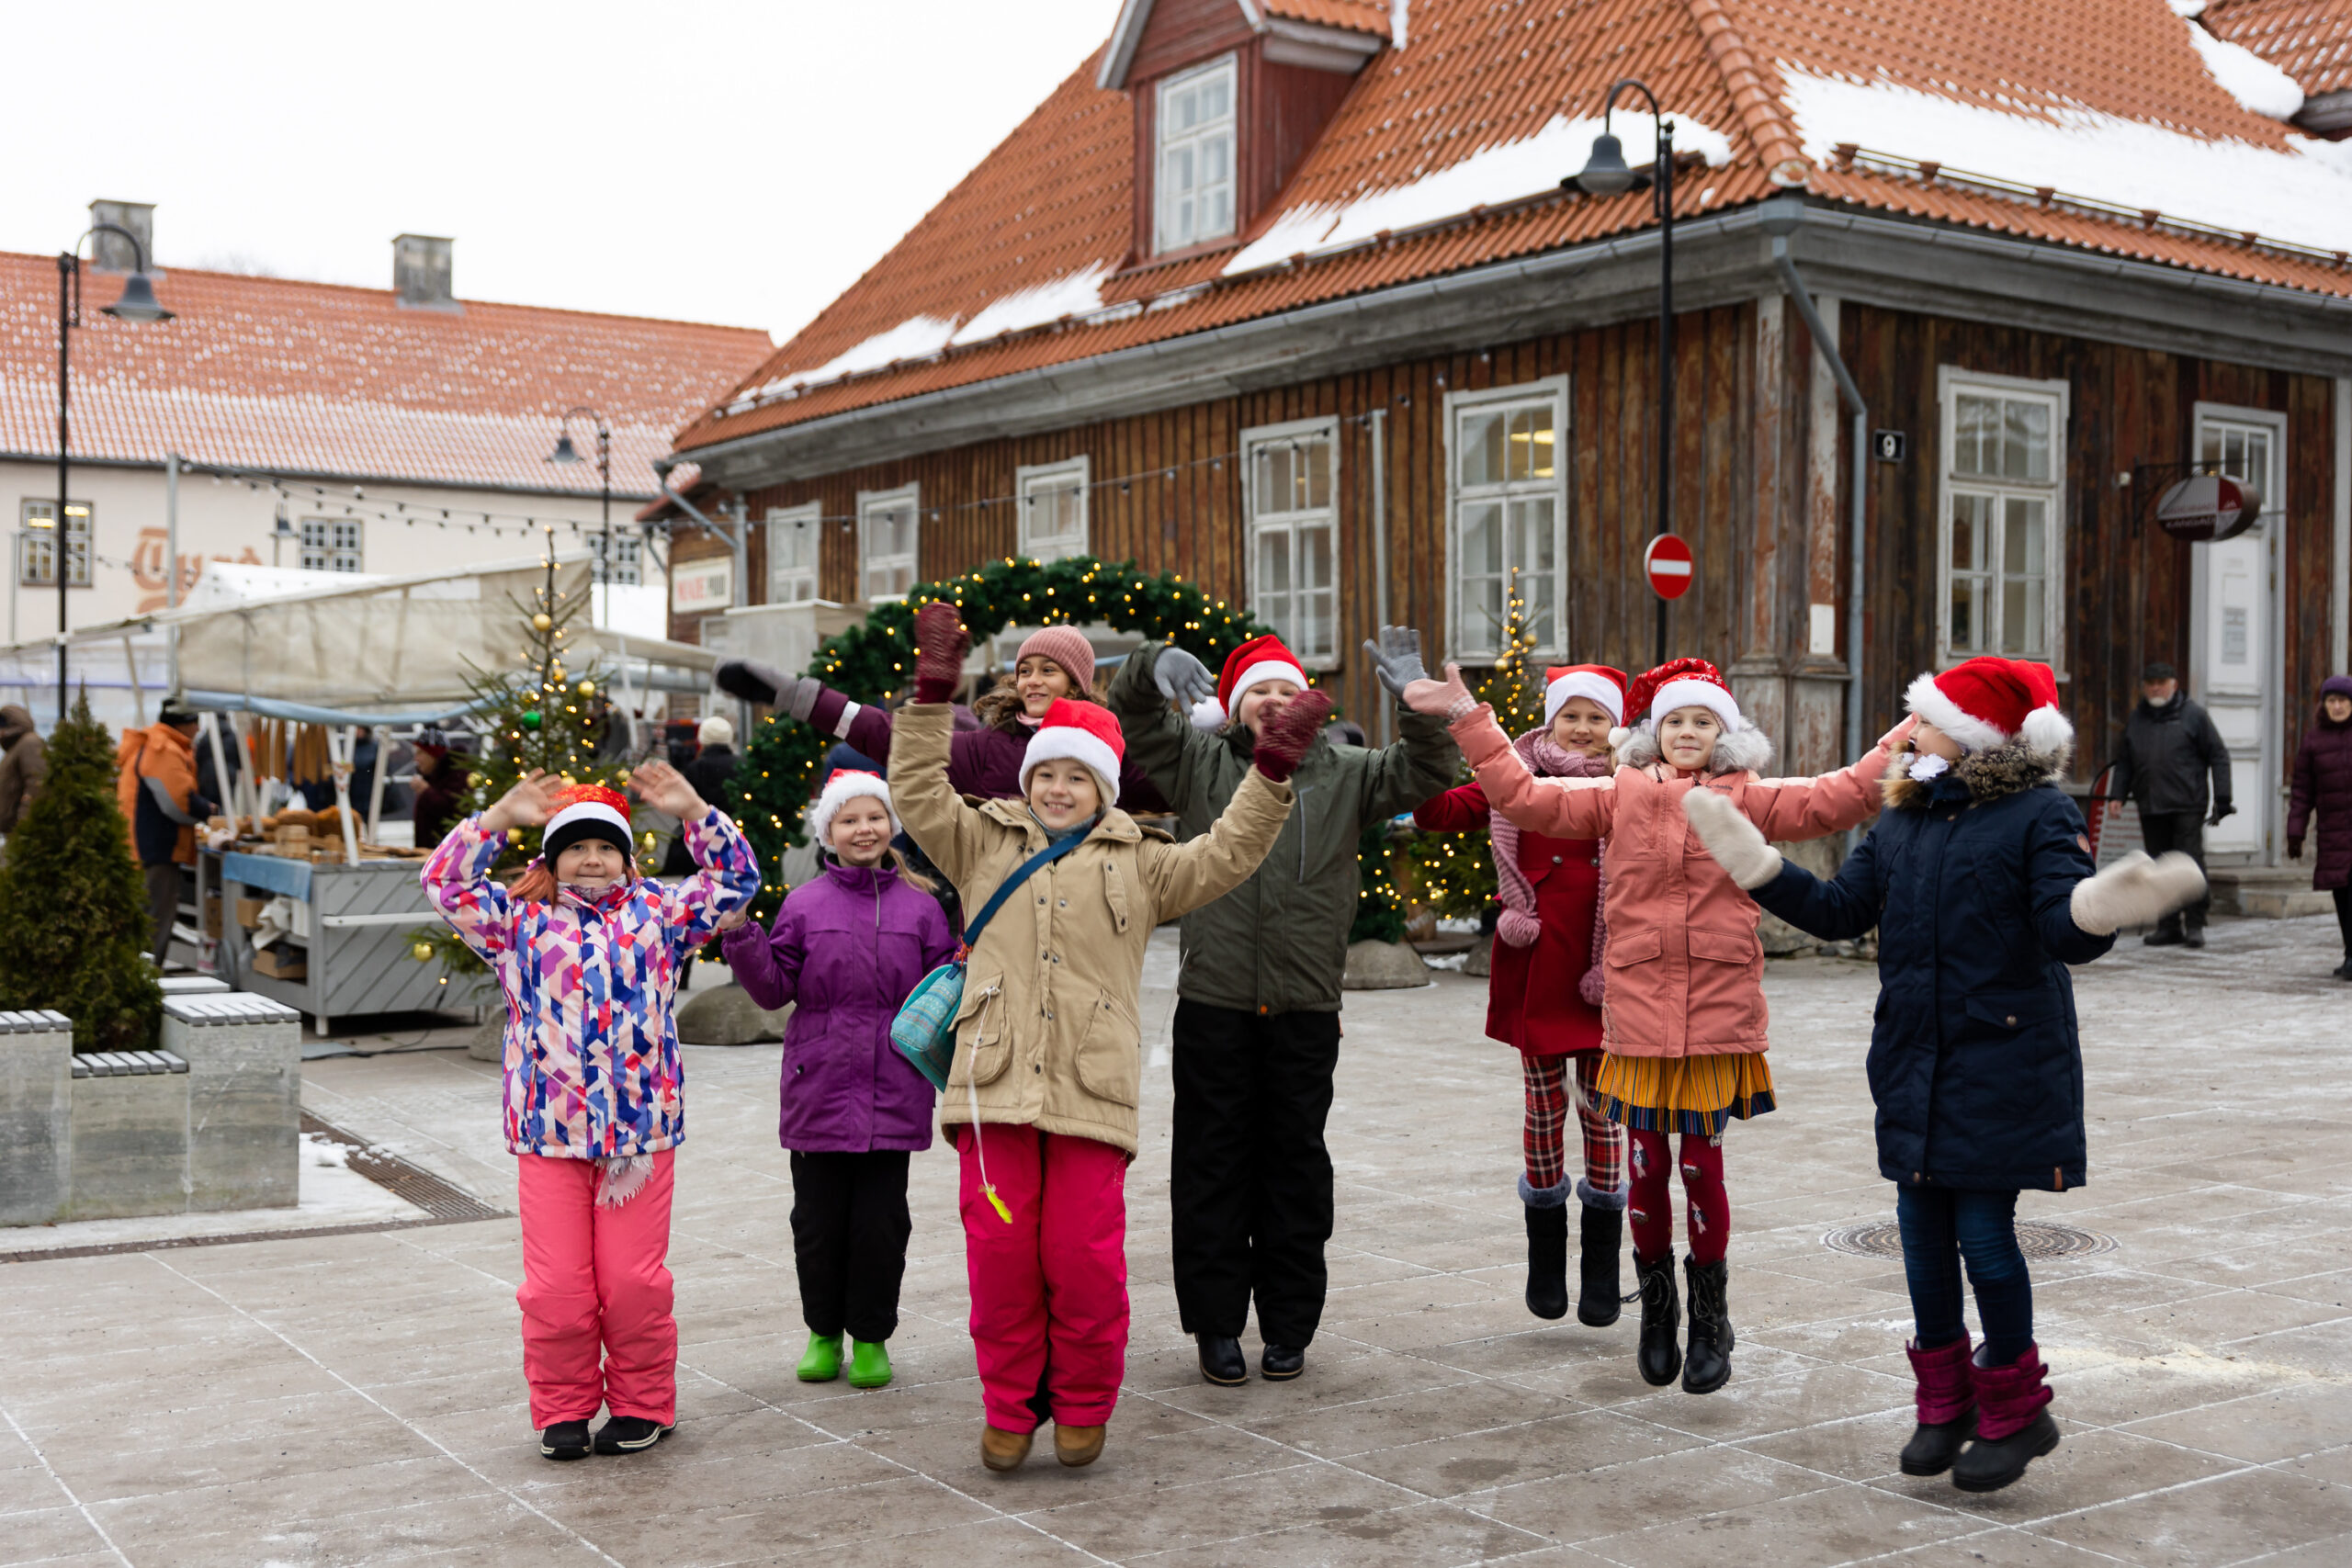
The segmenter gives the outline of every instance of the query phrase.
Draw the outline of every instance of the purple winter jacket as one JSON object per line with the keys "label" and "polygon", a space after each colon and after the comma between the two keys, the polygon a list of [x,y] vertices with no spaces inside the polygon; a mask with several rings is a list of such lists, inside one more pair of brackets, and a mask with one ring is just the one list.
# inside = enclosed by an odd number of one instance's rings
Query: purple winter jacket
{"label": "purple winter jacket", "polygon": [[748,923],[722,938],[722,955],[750,998],[764,1010],[797,1002],[783,1046],[779,1131],[781,1146],[801,1152],[922,1151],[932,1142],[933,1094],[931,1085],[891,1043],[888,1030],[900,1006],[926,973],[954,956],[955,943],[937,901],[904,881],[894,867],[850,868],[827,859],[823,874],[790,891],[767,933]]}
{"label": "purple winter jacket", "polygon": [[[2298,856],[2315,817],[2320,835],[2312,884],[2317,890],[2333,890],[2352,886],[2352,719],[2338,725],[2328,720],[2323,702],[2306,730],[2291,770],[2291,797],[2286,833],[2291,849]],[[2335,676],[2324,681],[2321,694],[2352,696],[2352,678]]]}
{"label": "purple winter jacket", "polygon": [[[948,782],[957,793],[985,799],[1014,799],[1023,795],[1020,774],[1032,731],[1024,724],[1017,730],[984,725],[972,730],[958,729],[951,738]],[[888,769],[893,729],[892,714],[878,705],[858,704],[828,686],[816,701],[808,722],[819,733],[835,738]],[[1170,810],[1163,795],[1132,761],[1122,763],[1118,807],[1136,816],[1156,816]]]}

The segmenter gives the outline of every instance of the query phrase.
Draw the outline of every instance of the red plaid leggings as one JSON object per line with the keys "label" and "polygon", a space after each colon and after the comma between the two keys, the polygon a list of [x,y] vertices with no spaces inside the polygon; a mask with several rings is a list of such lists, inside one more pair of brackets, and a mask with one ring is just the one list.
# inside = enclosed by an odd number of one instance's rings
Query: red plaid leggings
{"label": "red plaid leggings", "polygon": [[[1538,1189],[1556,1188],[1566,1178],[1564,1135],[1571,1099],[1581,1128],[1585,1180],[1595,1190],[1613,1193],[1623,1190],[1624,1179],[1624,1143],[1623,1131],[1600,1113],[1593,1090],[1602,1056],[1598,1051],[1571,1056],[1521,1055],[1525,1091],[1524,1154],[1528,1186]],[[1566,1072],[1573,1062],[1577,1092],[1570,1094]]]}

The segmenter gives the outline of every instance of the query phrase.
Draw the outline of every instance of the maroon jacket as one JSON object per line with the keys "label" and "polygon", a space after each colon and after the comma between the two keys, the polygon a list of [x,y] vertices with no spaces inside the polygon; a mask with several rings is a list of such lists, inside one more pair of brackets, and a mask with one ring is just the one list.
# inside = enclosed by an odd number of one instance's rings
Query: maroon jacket
{"label": "maroon jacket", "polygon": [[[1020,774],[1032,729],[1015,720],[1013,728],[984,727],[952,734],[948,779],[956,793],[986,799],[1012,799],[1023,796]],[[887,769],[892,739],[892,715],[877,705],[855,705],[844,694],[827,686],[816,701],[808,723],[820,733],[838,739]],[[1161,816],[1170,810],[1162,795],[1132,761],[1125,761],[1119,782],[1119,808],[1136,816]]]}
{"label": "maroon jacket", "polygon": [[[2290,849],[2300,852],[2312,813],[2317,813],[2320,840],[2312,884],[2315,889],[2331,890],[2352,886],[2352,719],[2338,725],[2328,720],[2323,705],[2307,730],[2293,766],[2290,807],[2287,829]],[[2352,677],[2335,676],[2324,682],[2322,693],[2352,695]]]}

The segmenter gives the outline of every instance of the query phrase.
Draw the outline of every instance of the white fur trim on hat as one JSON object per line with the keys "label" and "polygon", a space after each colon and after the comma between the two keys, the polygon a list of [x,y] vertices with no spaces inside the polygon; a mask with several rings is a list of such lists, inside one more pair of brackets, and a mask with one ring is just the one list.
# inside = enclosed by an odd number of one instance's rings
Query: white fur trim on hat
{"label": "white fur trim on hat", "polygon": [[[1232,703],[1237,709],[1243,696],[1255,686],[1274,680],[1288,681],[1304,692],[1312,684],[1302,668],[1290,660],[1276,659],[1261,660],[1245,668],[1232,686]],[[1225,703],[1213,695],[1193,705],[1192,719],[1193,727],[1212,731],[1223,727],[1232,716]]]}
{"label": "white fur trim on hat", "polygon": [[1923,672],[1913,681],[1905,694],[1905,707],[1919,718],[1933,725],[1968,750],[1984,750],[1998,746],[2011,739],[1992,724],[1967,713],[1936,684],[1933,675]]}
{"label": "white fur trim on hat", "polygon": [[543,829],[543,839],[552,839],[559,835],[561,829],[577,823],[593,821],[605,824],[616,829],[623,844],[629,842],[630,825],[625,815],[602,801],[588,800],[577,802],[562,808],[549,818]]}
{"label": "white fur trim on hat", "polygon": [[1120,760],[1106,741],[1076,725],[1054,724],[1041,727],[1029,740],[1018,776],[1021,786],[1025,794],[1033,770],[1045,760],[1073,759],[1088,766],[1096,775],[1106,807],[1116,804],[1119,796]]}
{"label": "white fur trim on hat", "polygon": [[2029,713],[2024,721],[2021,733],[2028,744],[2040,753],[2053,754],[2071,746],[2075,737],[2074,727],[2056,707],[2043,706]]}
{"label": "white fur trim on hat", "polygon": [[1580,696],[1592,700],[1608,714],[1613,726],[1622,726],[1623,719],[1623,690],[1615,682],[1591,671],[1573,671],[1550,682],[1546,690],[1544,706],[1544,722],[1548,728],[1568,699]]}
{"label": "white fur trim on hat", "polygon": [[1726,688],[1713,682],[1687,677],[1668,680],[1657,688],[1648,716],[1654,724],[1678,708],[1701,705],[1712,711],[1728,731],[1740,729],[1744,721],[1736,702]]}
{"label": "white fur trim on hat", "polygon": [[888,813],[894,836],[899,825],[886,780],[870,773],[844,771],[831,780],[807,812],[805,819],[812,842],[830,849],[830,827],[838,811],[852,798],[869,797],[879,800]]}
{"label": "white fur trim on hat", "polygon": [[1189,711],[1190,722],[1194,728],[1208,732],[1214,732],[1222,728],[1229,716],[1224,704],[1213,694],[1201,699]]}

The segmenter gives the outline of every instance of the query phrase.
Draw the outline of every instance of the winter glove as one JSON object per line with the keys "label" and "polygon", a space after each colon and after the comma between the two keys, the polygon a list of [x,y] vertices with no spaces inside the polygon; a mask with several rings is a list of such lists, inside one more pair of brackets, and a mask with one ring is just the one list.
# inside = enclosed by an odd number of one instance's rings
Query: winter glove
{"label": "winter glove", "polygon": [[1751,891],[1773,880],[1781,871],[1782,858],[1727,795],[1702,786],[1694,786],[1684,795],[1681,807],[1691,827],[1713,857],[1739,888]]}
{"label": "winter glove", "polygon": [[1265,721],[1254,747],[1254,765],[1272,783],[1285,783],[1319,734],[1332,706],[1329,697],[1312,689],[1287,700],[1277,714]]}
{"label": "winter glove", "polygon": [[1397,695],[1401,702],[1415,712],[1452,723],[1476,709],[1479,702],[1463,682],[1458,664],[1449,663],[1446,667],[1446,680],[1442,682],[1425,676],[1408,682]]}
{"label": "winter glove", "polygon": [[2199,898],[2207,889],[2204,874],[2188,854],[2173,851],[2153,861],[2143,852],[2135,851],[2075,886],[2070,899],[2070,916],[2077,928],[2089,934],[2107,937],[2123,927],[2148,925]]}
{"label": "winter glove", "polygon": [[752,660],[729,660],[719,662],[715,672],[715,682],[720,691],[737,698],[774,708],[781,706],[780,694],[789,689],[792,682],[770,666]]}
{"label": "winter glove", "polygon": [[1162,695],[1182,705],[1188,712],[1216,694],[1216,680],[1203,662],[1192,653],[1171,645],[1163,645],[1152,664],[1155,682]]}
{"label": "winter glove", "polygon": [[1391,695],[1401,701],[1407,687],[1413,682],[1430,679],[1422,657],[1420,633],[1411,627],[1383,626],[1377,644],[1368,639],[1363,646],[1379,681]]}
{"label": "winter glove", "polygon": [[2288,839],[2287,844],[2288,855],[2290,860],[2300,861],[2302,856],[2304,841],[2301,837]]}
{"label": "winter glove", "polygon": [[795,719],[804,723],[812,721],[814,706],[825,689],[823,682],[815,677],[802,677],[781,693],[782,704]]}
{"label": "winter glove", "polygon": [[1539,917],[1506,908],[1499,915],[1496,930],[1497,936],[1509,946],[1514,948],[1528,948],[1535,942],[1542,930]]}
{"label": "winter glove", "polygon": [[2224,799],[2214,803],[2207,825],[2217,826],[2229,817],[2234,815],[2234,807],[2232,801]]}
{"label": "winter glove", "polygon": [[965,659],[970,648],[970,638],[954,605],[935,600],[922,607],[916,618],[917,651],[914,700],[920,704],[940,704],[949,701],[961,679]]}

